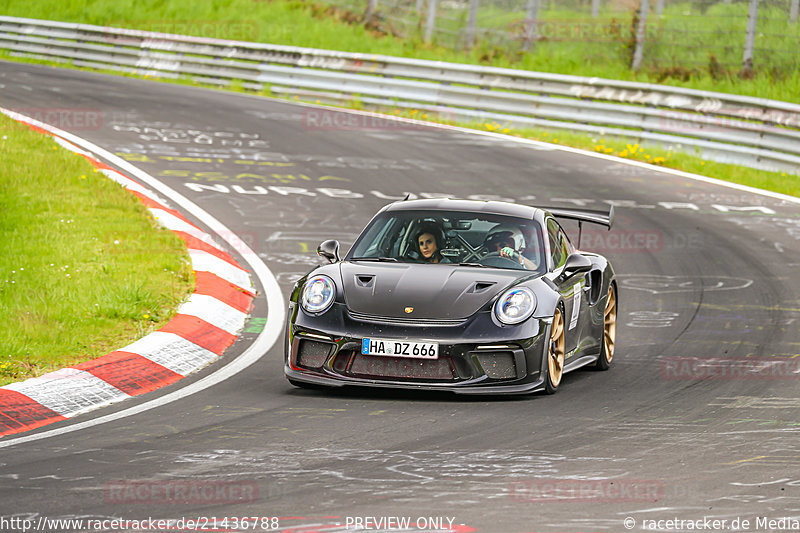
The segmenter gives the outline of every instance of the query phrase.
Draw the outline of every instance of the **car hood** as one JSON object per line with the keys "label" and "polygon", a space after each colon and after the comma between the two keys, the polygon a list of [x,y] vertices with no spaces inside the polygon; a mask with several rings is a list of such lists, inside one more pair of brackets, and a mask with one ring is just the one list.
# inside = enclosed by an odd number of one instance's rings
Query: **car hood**
{"label": "car hood", "polygon": [[[469,317],[478,311],[500,292],[518,280],[529,275],[523,271],[487,269],[440,264],[432,265],[418,264],[368,263],[343,262],[339,264],[346,305],[352,311],[363,314],[414,319],[456,319]],[[413,308],[413,312],[407,313],[406,308]]]}

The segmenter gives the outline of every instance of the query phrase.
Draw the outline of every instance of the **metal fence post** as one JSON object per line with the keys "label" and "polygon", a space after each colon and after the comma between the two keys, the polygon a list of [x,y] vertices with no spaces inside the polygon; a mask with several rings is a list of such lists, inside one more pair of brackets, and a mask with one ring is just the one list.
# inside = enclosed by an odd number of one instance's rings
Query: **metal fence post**
{"label": "metal fence post", "polygon": [[742,67],[742,72],[745,73],[751,72],[753,67],[753,55],[757,23],[758,8],[759,0],[750,0],[745,46],[744,49]]}
{"label": "metal fence post", "polygon": [[591,15],[594,19],[595,18],[599,16],[599,10],[600,0],[592,0],[591,9]]}
{"label": "metal fence post", "polygon": [[790,22],[796,23],[798,19],[798,11],[800,11],[800,0],[791,0],[790,11]]}
{"label": "metal fence post", "polygon": [[646,27],[649,4],[649,0],[641,0],[641,5],[639,13],[639,19],[637,27],[635,50],[634,51],[631,68],[634,70],[638,70],[640,68],[643,57],[646,33]]}
{"label": "metal fence post", "polygon": [[437,5],[438,0],[428,0],[428,9],[424,40],[426,43],[430,43],[432,41],[435,28]]}
{"label": "metal fence post", "polygon": [[525,51],[529,50],[537,36],[537,23],[540,0],[527,0],[526,9],[525,32],[522,50]]}
{"label": "metal fence post", "polygon": [[477,14],[479,6],[479,0],[470,0],[469,5],[469,10],[466,31],[465,46],[467,50],[471,49],[473,46],[475,41],[477,30]]}
{"label": "metal fence post", "polygon": [[364,19],[366,25],[371,22],[375,14],[377,8],[377,4],[378,0],[367,0],[367,6]]}

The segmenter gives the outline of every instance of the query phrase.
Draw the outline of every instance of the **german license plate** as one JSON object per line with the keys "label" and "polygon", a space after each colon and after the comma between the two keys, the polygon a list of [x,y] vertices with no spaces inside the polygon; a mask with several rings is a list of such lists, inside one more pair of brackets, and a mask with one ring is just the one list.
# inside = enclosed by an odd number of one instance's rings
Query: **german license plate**
{"label": "german license plate", "polygon": [[415,358],[424,359],[438,359],[438,343],[432,343],[409,341],[403,341],[392,339],[364,338],[362,341],[362,347],[361,352],[363,355],[386,356]]}

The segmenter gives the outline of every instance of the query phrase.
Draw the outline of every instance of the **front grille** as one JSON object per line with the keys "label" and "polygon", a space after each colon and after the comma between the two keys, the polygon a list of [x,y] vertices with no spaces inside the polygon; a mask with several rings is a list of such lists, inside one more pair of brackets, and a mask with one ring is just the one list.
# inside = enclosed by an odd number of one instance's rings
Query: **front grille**
{"label": "front grille", "polygon": [[333,345],[329,343],[321,342],[313,340],[301,338],[298,342],[298,349],[297,362],[298,366],[309,368],[319,368],[325,363]]}
{"label": "front grille", "polygon": [[467,319],[417,319],[379,316],[375,315],[371,315],[349,311],[350,317],[357,321],[380,324],[387,324],[416,327],[427,326],[431,326],[448,327],[459,326],[465,323]]}
{"label": "front grille", "polygon": [[397,357],[363,355],[357,352],[352,353],[346,356],[350,361],[349,368],[339,362],[342,357],[338,357],[334,365],[335,369],[349,375],[361,377],[404,379],[415,380],[428,380],[451,381],[455,378],[449,358],[439,358],[434,360]]}
{"label": "front grille", "polygon": [[475,354],[479,363],[483,370],[489,378],[498,379],[505,379],[518,377],[513,353],[509,352],[483,352]]}

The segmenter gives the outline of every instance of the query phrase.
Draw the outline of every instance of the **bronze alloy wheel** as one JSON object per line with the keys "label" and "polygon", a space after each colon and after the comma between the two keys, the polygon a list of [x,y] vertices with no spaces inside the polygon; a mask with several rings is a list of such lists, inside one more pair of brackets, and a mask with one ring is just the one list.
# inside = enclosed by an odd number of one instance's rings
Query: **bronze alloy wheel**
{"label": "bronze alloy wheel", "polygon": [[610,284],[604,314],[604,333],[603,346],[605,353],[606,360],[610,363],[612,361],[615,347],[616,327],[617,312],[616,297],[614,286]]}
{"label": "bronze alloy wheel", "polygon": [[565,337],[563,316],[561,309],[557,309],[554,315],[551,327],[549,347],[548,350],[548,374],[546,384],[546,392],[550,394],[554,393],[557,389],[561,381],[563,374],[565,355]]}
{"label": "bronze alloy wheel", "polygon": [[610,366],[614,356],[616,332],[617,312],[617,306],[616,289],[614,284],[610,284],[609,287],[604,312],[604,318],[602,348],[601,353],[595,366],[601,370],[607,370]]}

